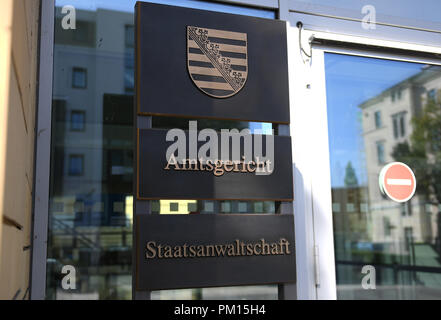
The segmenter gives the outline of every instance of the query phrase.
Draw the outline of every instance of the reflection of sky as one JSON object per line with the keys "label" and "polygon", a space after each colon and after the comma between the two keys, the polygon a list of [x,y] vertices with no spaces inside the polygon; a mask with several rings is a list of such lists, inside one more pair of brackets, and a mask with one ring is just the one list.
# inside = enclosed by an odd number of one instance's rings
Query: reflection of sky
{"label": "reflection of sky", "polygon": [[[262,10],[217,3],[211,3],[194,0],[147,0],[146,2],[180,6],[216,11],[254,16],[273,19],[275,15],[273,11]],[[77,9],[90,10],[94,12],[97,8],[128,12],[133,12],[136,0],[56,0],[56,6],[72,5]]]}
{"label": "reflection of sky", "polygon": [[405,19],[407,24],[414,25],[427,26],[429,21],[436,22],[436,28],[441,25],[441,0],[421,0],[417,1],[413,0],[341,0],[294,0],[300,2],[305,2],[309,4],[325,6],[332,8],[337,8],[337,12],[345,12],[342,15],[346,14],[350,11],[352,15],[362,17],[361,8],[366,5],[371,5],[375,7],[376,13],[379,17],[384,16],[391,16]]}
{"label": "reflection of sky", "polygon": [[360,57],[345,55],[326,53],[325,60],[328,117],[331,170],[331,181],[333,187],[343,186],[346,166],[350,160],[355,170],[359,184],[366,185],[366,172],[364,160],[364,145],[361,133],[362,129],[360,104],[365,101],[377,95],[386,89],[402,81],[421,70],[422,64]]}

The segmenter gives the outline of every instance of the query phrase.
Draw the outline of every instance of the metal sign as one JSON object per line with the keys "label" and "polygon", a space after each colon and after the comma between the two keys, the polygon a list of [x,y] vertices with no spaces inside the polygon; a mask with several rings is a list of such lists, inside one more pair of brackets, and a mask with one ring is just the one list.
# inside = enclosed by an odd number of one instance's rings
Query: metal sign
{"label": "metal sign", "polygon": [[137,290],[150,290],[261,284],[296,282],[294,228],[293,215],[206,214],[201,215],[139,215],[137,222],[137,265],[136,284]]}
{"label": "metal sign", "polygon": [[179,7],[138,2],[136,6],[136,72],[137,112],[141,115],[156,115],[192,118],[202,118],[281,123],[288,124],[290,120],[289,113],[286,22],[282,21]]}
{"label": "metal sign", "polygon": [[[251,134],[248,121],[284,124],[290,124],[289,109],[286,22],[281,21],[178,7],[138,2],[136,6],[135,130],[136,134],[134,195],[134,294],[153,290],[261,284],[296,283],[294,232],[294,218],[289,204],[284,202],[282,211],[290,214],[213,214],[167,215],[152,214],[149,200],[167,199],[279,201],[288,202],[293,200],[291,137],[272,134]],[[182,130],[182,123],[172,128],[175,118],[205,119],[202,130],[198,130],[196,121],[189,121],[189,130]],[[169,130],[151,128],[158,119],[168,123]],[[206,125],[214,119],[216,130]],[[226,123],[226,129],[221,129],[220,123]]]}
{"label": "metal sign", "polygon": [[412,169],[405,164],[400,162],[394,162],[387,165],[381,170],[379,178],[379,182],[380,190],[385,194],[392,200],[396,202],[405,202],[411,199],[415,192],[416,188],[416,179]]}
{"label": "metal sign", "polygon": [[[166,142],[167,130],[155,129],[138,129],[137,192],[137,198],[145,200],[164,199],[206,199],[229,200],[259,200],[292,201],[293,195],[291,146],[291,137],[285,136],[274,136],[274,162],[265,161],[258,156],[250,157],[244,157],[244,141],[240,140],[241,144],[239,157],[242,161],[235,163],[221,160],[221,143],[218,143],[218,156],[215,160],[200,161],[198,157],[184,159],[181,164],[172,156],[167,160],[167,150],[174,142]],[[260,135],[250,135],[253,146],[250,153],[255,156],[254,140],[260,137],[263,143],[262,154],[266,153],[265,139]],[[187,155],[190,147],[189,135],[185,135]],[[196,150],[200,150],[204,142],[198,141]],[[262,174],[257,174],[258,169],[263,170]]]}

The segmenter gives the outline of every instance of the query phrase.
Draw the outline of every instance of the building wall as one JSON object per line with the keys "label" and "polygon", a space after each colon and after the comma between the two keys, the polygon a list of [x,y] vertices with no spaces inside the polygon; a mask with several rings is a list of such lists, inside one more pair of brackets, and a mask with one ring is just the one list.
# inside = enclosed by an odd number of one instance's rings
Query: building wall
{"label": "building wall", "polygon": [[31,225],[33,174],[37,76],[37,68],[40,0],[3,0],[0,12],[0,285],[0,299],[29,299],[29,279],[31,246]]}

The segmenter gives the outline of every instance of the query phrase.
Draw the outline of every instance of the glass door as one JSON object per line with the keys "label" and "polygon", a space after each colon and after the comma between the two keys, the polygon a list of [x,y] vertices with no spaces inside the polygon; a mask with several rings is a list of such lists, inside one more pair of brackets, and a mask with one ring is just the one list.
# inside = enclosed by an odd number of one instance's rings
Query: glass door
{"label": "glass door", "polygon": [[[331,186],[333,235],[337,299],[441,299],[441,66],[427,64],[359,56],[322,51],[324,61],[329,151],[329,166]],[[392,162],[403,162],[413,170],[416,178],[416,191],[414,196],[406,202],[395,202],[381,192],[379,185],[380,170]]]}

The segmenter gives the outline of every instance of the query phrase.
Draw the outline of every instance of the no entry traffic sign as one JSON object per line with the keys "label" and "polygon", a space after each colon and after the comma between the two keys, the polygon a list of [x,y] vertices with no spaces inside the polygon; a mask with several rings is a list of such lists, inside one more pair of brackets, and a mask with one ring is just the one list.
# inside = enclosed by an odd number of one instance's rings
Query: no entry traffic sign
{"label": "no entry traffic sign", "polygon": [[405,202],[409,200],[414,194],[416,189],[416,180],[415,176],[413,172],[406,164],[399,162],[394,162],[387,165],[381,170],[379,178],[379,182],[380,190],[385,194],[392,200],[398,202]]}

